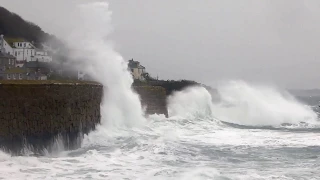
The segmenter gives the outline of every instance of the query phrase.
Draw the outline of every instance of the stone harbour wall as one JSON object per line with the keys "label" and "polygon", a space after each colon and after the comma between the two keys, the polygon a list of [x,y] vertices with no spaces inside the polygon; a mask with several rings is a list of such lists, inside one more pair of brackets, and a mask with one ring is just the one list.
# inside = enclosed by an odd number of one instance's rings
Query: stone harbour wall
{"label": "stone harbour wall", "polygon": [[[100,83],[79,81],[0,81],[0,149],[15,155],[19,155],[24,154],[25,147],[38,155],[42,155],[45,150],[51,152],[55,150],[55,142],[59,141],[63,146],[63,150],[72,150],[80,147],[84,135],[95,129],[96,125],[100,123],[101,118],[100,109],[103,93],[103,87]],[[156,86],[138,86],[133,88],[140,96],[141,103],[146,109],[146,114],[163,114],[168,117],[166,101],[166,89]]]}
{"label": "stone harbour wall", "polygon": [[146,107],[146,113],[147,115],[154,114],[164,114],[167,118],[168,116],[167,104],[166,99],[166,91],[163,87],[157,86],[135,86],[134,89],[139,95],[141,100],[141,103],[143,107]]}
{"label": "stone harbour wall", "polygon": [[101,84],[90,82],[84,82],[78,83],[72,82],[30,81],[26,82],[18,81],[0,81],[0,144],[1,148],[12,153],[19,154],[26,144],[35,152],[42,153],[38,152],[49,147],[55,141],[58,136],[63,140],[64,149],[75,149],[81,145],[80,136],[93,130],[100,121],[100,105],[103,93],[103,88]]}

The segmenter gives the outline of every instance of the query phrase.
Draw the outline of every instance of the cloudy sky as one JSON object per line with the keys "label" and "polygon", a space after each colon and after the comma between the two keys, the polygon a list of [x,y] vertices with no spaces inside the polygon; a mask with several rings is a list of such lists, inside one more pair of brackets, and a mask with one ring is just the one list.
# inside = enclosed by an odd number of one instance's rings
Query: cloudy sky
{"label": "cloudy sky", "polygon": [[[282,87],[297,88],[309,88],[320,87],[320,0],[284,0],[278,1],[266,0],[153,0],[109,0],[112,13],[112,22],[114,31],[110,38],[114,41],[116,50],[122,54],[125,59],[133,58],[141,62],[153,76],[158,76],[164,79],[191,79],[214,86],[219,81],[234,79],[239,79],[251,82],[272,83]],[[36,23],[46,31],[62,37],[63,33],[61,26],[69,22],[57,23],[63,20],[65,15],[71,12],[75,5],[90,0],[1,0],[0,5],[19,14],[28,20]]]}

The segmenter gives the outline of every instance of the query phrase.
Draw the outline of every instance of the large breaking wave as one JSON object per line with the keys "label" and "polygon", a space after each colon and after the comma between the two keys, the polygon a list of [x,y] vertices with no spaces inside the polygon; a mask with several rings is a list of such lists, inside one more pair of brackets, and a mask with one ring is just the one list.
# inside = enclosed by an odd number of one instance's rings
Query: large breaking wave
{"label": "large breaking wave", "polygon": [[145,120],[143,117],[143,112],[138,95],[131,90],[131,86],[133,82],[132,76],[127,69],[127,64],[119,53],[114,50],[112,45],[108,38],[111,31],[111,13],[109,10],[109,4],[105,2],[92,2],[78,5],[74,13],[77,14],[72,19],[69,27],[65,27],[68,36],[66,39],[68,45],[71,50],[71,54],[70,59],[76,61],[80,68],[100,83],[104,85],[104,97],[101,109],[102,117],[102,124],[104,127],[112,129],[122,127],[130,127],[143,124]]}
{"label": "large breaking wave", "polygon": [[284,126],[307,126],[309,127],[318,124],[318,120],[317,115],[310,106],[304,105],[287,92],[278,90],[276,88],[265,86],[251,85],[242,81],[232,81],[223,84],[217,88],[218,93],[213,96],[219,96],[219,101],[214,103],[212,101],[212,95],[204,87],[194,87],[188,88],[181,92],[175,94],[169,98],[169,115],[189,117],[206,117],[233,124],[248,126],[260,126],[258,127],[269,126],[277,127]]}
{"label": "large breaking wave", "polygon": [[194,118],[211,118],[213,114],[212,115],[213,106],[212,102],[212,98],[210,94],[205,88],[201,87],[191,87],[179,92],[175,92],[173,95],[168,98],[168,108],[169,116],[173,117],[173,116],[189,118],[193,119]]}

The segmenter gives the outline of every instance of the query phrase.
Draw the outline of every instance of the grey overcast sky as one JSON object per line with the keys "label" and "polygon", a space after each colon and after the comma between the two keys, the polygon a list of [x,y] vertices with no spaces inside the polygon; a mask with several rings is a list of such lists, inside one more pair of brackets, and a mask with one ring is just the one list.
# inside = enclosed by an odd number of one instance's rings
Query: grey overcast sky
{"label": "grey overcast sky", "polygon": [[[141,62],[153,76],[158,76],[163,79],[189,79],[212,85],[221,80],[240,79],[251,82],[272,83],[282,87],[295,88],[320,88],[320,20],[320,0],[314,0],[171,0],[109,0],[112,13],[112,22],[114,26],[114,31],[111,37],[115,44],[116,50],[122,54],[125,59],[133,58]],[[0,0],[0,5],[39,25],[46,31],[63,37],[58,27],[64,23],[54,23],[63,20],[64,15],[72,10],[77,3],[87,2],[90,0]]]}

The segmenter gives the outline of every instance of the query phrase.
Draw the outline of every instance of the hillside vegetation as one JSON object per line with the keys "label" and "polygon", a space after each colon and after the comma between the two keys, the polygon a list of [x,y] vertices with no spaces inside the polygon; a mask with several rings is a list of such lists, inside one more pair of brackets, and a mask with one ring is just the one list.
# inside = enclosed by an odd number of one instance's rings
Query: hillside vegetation
{"label": "hillside vegetation", "polygon": [[37,25],[31,22],[29,22],[25,20],[18,15],[14,13],[11,12],[3,7],[0,6],[0,34],[3,34],[9,41],[15,39],[22,39],[26,40],[30,42],[34,42],[36,46],[41,44],[42,43],[46,42],[50,42],[53,48],[60,47],[58,46],[62,44],[61,43],[56,37],[45,32]]}

